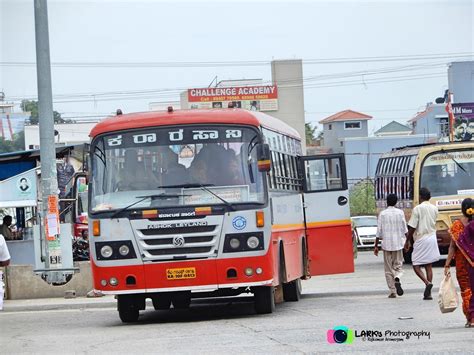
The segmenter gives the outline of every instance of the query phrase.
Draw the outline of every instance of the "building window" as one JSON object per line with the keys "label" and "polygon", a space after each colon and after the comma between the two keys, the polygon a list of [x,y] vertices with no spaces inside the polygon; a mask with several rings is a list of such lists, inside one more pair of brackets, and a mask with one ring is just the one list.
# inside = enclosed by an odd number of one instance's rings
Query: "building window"
{"label": "building window", "polygon": [[343,147],[343,141],[341,141],[340,144],[341,147]]}
{"label": "building window", "polygon": [[350,121],[348,122],[344,122],[344,129],[348,130],[353,129],[361,129],[361,122],[359,121]]}
{"label": "building window", "polygon": [[332,130],[332,124],[329,124],[328,126],[328,130]]}
{"label": "building window", "polygon": [[447,116],[446,118],[440,118],[440,136],[443,137],[448,137],[449,135],[449,124]]}

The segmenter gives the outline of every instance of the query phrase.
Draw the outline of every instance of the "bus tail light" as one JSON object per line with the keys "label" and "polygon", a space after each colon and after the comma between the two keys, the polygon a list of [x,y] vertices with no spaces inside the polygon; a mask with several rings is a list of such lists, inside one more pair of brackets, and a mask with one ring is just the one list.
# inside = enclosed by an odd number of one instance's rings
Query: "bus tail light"
{"label": "bus tail light", "polygon": [[93,236],[100,236],[100,220],[94,220],[92,226]]}
{"label": "bus tail light", "polygon": [[256,226],[259,227],[264,227],[264,212],[262,211],[257,211],[256,214]]}

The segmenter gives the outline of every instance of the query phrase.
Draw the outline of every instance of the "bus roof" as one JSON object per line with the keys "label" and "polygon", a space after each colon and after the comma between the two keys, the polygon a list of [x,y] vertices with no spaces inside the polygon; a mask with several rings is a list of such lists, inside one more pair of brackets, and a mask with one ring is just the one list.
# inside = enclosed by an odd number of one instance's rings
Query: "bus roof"
{"label": "bus roof", "polygon": [[[40,160],[40,150],[38,149],[36,150],[30,150],[10,152],[6,153],[0,154],[0,167],[4,162],[9,163],[21,161],[34,160]],[[71,154],[71,151],[75,149],[84,149],[82,145],[70,145],[66,146],[56,146],[56,158],[62,158],[63,156]]]}
{"label": "bus roof", "polygon": [[474,148],[474,141],[461,141],[459,142],[450,142],[430,143],[414,145],[410,145],[402,147],[395,148],[388,152],[382,154],[381,158],[396,156],[413,155],[417,155],[421,151],[429,152],[433,151],[437,151],[443,149],[447,150],[461,148]]}
{"label": "bus roof", "polygon": [[299,133],[292,127],[278,119],[266,114],[259,112],[240,109],[215,109],[209,110],[193,109],[191,110],[178,110],[169,112],[164,111],[133,113],[120,115],[107,118],[96,125],[89,134],[91,138],[103,133],[131,129],[172,125],[203,124],[239,124],[250,125],[259,128],[260,126],[295,138],[301,140]]}

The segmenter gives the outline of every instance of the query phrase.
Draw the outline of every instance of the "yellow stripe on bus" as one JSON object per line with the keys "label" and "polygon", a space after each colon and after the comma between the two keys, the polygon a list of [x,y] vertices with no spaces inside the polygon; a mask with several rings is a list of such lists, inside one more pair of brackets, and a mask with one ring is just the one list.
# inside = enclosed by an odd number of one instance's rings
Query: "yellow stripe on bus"
{"label": "yellow stripe on bus", "polygon": [[347,225],[351,225],[351,220],[349,219],[346,219],[342,220],[334,220],[318,222],[311,222],[307,224],[308,229],[309,228],[314,227],[325,227],[334,226]]}
{"label": "yellow stripe on bus", "polygon": [[305,227],[306,226],[302,223],[298,224],[281,224],[273,225],[272,227],[272,231],[287,231],[291,230],[304,229]]}
{"label": "yellow stripe on bus", "polygon": [[[318,222],[311,222],[307,224],[307,228],[322,227],[338,226],[345,225],[350,225],[351,223],[352,222],[348,219],[344,219],[346,220],[334,220]],[[272,226],[272,231],[287,231],[292,230],[303,229],[305,228],[305,224],[278,224]]]}

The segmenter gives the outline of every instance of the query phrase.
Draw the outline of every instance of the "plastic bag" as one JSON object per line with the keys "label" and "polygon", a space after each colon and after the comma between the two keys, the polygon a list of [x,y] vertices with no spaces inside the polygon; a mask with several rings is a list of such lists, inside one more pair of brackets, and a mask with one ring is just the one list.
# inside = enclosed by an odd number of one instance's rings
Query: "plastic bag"
{"label": "plastic bag", "polygon": [[450,274],[445,276],[440,285],[439,290],[438,304],[442,313],[446,313],[453,312],[457,308],[459,304],[459,300],[454,283]]}

